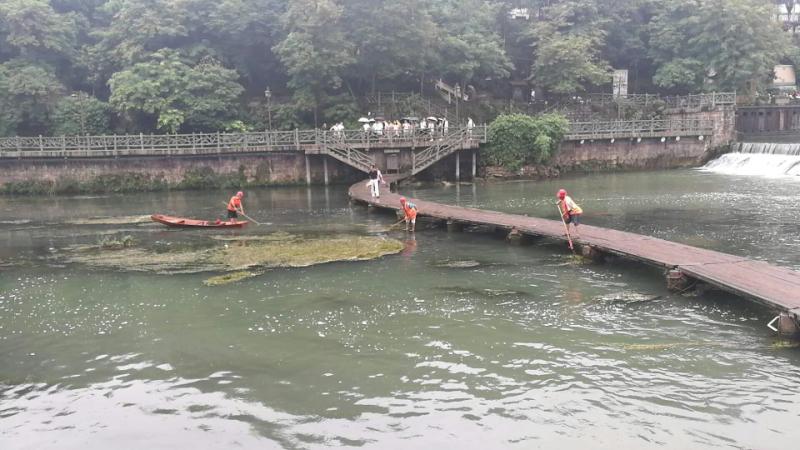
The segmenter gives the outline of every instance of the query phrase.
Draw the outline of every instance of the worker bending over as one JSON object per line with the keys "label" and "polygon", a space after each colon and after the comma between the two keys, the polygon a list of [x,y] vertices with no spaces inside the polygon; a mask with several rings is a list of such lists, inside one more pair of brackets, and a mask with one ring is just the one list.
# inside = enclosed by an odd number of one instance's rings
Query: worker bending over
{"label": "worker bending over", "polygon": [[238,214],[240,213],[243,215],[245,214],[243,208],[242,199],[244,196],[244,192],[240,191],[233,195],[227,205],[227,217],[229,220],[238,218]]}
{"label": "worker bending over", "polygon": [[415,231],[415,224],[418,210],[415,204],[411,202],[407,202],[406,197],[400,197],[400,203],[404,214],[405,230],[409,232],[409,224],[410,226],[410,231],[413,232]]}

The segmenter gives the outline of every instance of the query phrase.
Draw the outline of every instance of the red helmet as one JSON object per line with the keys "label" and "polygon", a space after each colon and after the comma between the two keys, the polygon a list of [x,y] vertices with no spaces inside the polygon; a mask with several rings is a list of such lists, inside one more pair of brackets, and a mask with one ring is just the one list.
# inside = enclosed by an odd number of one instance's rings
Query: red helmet
{"label": "red helmet", "polygon": [[400,197],[399,201],[401,202],[399,203],[404,203],[406,202],[406,198],[404,197]]}
{"label": "red helmet", "polygon": [[567,194],[566,190],[562,189],[560,189],[557,194],[557,196],[559,199],[563,199],[565,198]]}
{"label": "red helmet", "polygon": [[244,192],[242,191],[238,191],[236,194],[237,197],[242,198],[244,197]]}

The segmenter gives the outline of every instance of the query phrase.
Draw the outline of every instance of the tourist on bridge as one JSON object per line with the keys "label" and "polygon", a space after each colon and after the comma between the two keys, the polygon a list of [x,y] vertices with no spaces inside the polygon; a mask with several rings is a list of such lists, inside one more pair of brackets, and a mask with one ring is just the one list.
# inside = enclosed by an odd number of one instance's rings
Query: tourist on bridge
{"label": "tourist on bridge", "polygon": [[229,220],[238,218],[239,213],[243,215],[245,214],[244,211],[242,201],[244,194],[241,190],[232,196],[227,206],[227,217]]}
{"label": "tourist on bridge", "polygon": [[564,189],[560,189],[557,194],[559,208],[562,213],[562,217],[567,226],[571,223],[574,225],[576,237],[580,237],[578,227],[580,223],[580,219],[583,212],[579,205],[576,204]]}
{"label": "tourist on bridge", "polygon": [[411,202],[407,202],[406,197],[400,197],[400,203],[404,214],[405,230],[413,232],[415,231],[415,224],[418,210],[415,204]]}

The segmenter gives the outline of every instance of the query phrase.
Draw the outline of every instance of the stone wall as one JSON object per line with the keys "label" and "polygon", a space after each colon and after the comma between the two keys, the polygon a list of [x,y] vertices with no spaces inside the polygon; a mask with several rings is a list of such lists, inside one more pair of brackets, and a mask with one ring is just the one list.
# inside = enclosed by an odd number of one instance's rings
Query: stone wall
{"label": "stone wall", "polygon": [[[63,183],[74,187],[93,184],[97,187],[89,190],[98,190],[97,180],[104,180],[114,176],[132,176],[147,180],[159,180],[153,183],[153,188],[178,187],[192,175],[203,174],[209,177],[227,178],[246,186],[306,184],[305,154],[299,153],[274,153],[239,155],[166,157],[131,157],[111,159],[72,159],[58,160],[8,159],[0,160],[0,186],[16,183],[34,182],[41,183]],[[309,155],[311,182],[319,184],[324,182],[324,163],[323,158],[327,158],[328,179],[332,183],[350,182],[364,176],[354,169],[330,157],[319,155]],[[107,190],[114,190],[111,185]]]}
{"label": "stone wall", "polygon": [[608,140],[581,143],[577,141],[569,141],[562,143],[561,148],[552,164],[562,172],[625,169],[662,169],[697,166],[703,161],[704,155],[709,147],[709,140],[704,138],[701,142],[697,137],[685,137],[677,141],[673,138],[668,138],[663,142],[659,139],[642,139],[640,143],[635,140],[617,140],[613,143]]}
{"label": "stone wall", "polygon": [[707,111],[680,112],[668,115],[668,119],[694,119],[711,120],[715,123],[712,136],[690,136],[665,138],[662,143],[661,138],[636,140],[632,139],[602,140],[586,141],[582,144],[578,141],[564,141],[552,164],[563,172],[574,171],[629,169],[661,169],[689,167],[702,165],[712,156],[717,154],[736,140],[735,117],[735,110],[731,105]]}

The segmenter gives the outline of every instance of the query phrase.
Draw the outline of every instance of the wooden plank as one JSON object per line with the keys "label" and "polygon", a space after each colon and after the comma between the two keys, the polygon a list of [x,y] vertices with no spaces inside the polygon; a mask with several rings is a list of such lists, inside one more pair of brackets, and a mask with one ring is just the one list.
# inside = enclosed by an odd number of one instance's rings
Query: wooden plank
{"label": "wooden plank", "polygon": [[[753,300],[778,311],[800,314],[800,272],[759,261],[628,232],[582,225],[580,239],[572,239],[578,243],[590,245],[604,251],[666,269],[677,269],[689,276],[703,281],[718,288]],[[440,204],[419,199],[408,198],[416,204],[421,216],[467,224],[497,226],[508,229],[515,228],[522,233],[566,241],[562,223],[557,221],[478,209]],[[349,194],[352,199],[382,208],[400,210],[399,195],[395,193],[384,193],[380,199],[372,199],[363,181],[350,186]],[[387,180],[395,181],[403,176],[386,176]]]}

